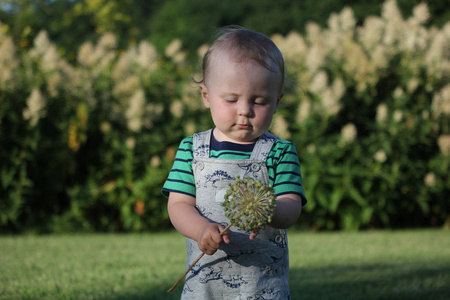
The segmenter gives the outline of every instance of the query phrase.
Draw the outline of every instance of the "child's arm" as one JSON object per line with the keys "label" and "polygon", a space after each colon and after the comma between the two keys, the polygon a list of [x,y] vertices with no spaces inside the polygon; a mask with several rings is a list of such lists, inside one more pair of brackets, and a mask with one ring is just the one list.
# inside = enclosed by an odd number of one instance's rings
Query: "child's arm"
{"label": "child's arm", "polygon": [[[302,197],[296,194],[286,194],[281,196],[277,197],[276,202],[276,208],[270,224],[269,225],[275,228],[284,229],[289,227],[295,224],[297,220],[300,215],[302,208]],[[256,230],[251,233],[249,238],[251,240],[255,239],[259,232]]]}
{"label": "child's arm", "polygon": [[222,241],[228,244],[230,242],[228,234],[226,233],[221,236],[220,232],[225,229],[220,224],[212,223],[201,215],[195,207],[195,198],[189,195],[173,192],[169,193],[168,207],[169,217],[174,227],[183,235],[196,241],[200,250],[209,255],[214,254],[220,246]]}
{"label": "child's arm", "polygon": [[284,229],[289,227],[295,224],[297,220],[300,215],[302,208],[302,199],[300,195],[294,194],[286,194],[279,196],[276,200],[276,209],[270,225],[275,228]]}

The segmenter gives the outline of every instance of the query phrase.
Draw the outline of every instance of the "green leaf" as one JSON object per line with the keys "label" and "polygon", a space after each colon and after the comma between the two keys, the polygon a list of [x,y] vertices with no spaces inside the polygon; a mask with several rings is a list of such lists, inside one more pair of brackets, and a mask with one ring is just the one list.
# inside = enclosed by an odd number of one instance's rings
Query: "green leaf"
{"label": "green leaf", "polygon": [[372,217],[374,209],[371,207],[364,207],[361,213],[361,220],[363,224],[365,224],[369,223]]}
{"label": "green leaf", "polygon": [[348,191],[351,198],[362,207],[365,207],[367,204],[367,202],[365,198],[363,198],[356,188],[350,188]]}
{"label": "green leaf", "polygon": [[339,188],[336,188],[331,195],[330,199],[330,203],[329,208],[330,213],[335,214],[342,199],[343,193],[343,189]]}

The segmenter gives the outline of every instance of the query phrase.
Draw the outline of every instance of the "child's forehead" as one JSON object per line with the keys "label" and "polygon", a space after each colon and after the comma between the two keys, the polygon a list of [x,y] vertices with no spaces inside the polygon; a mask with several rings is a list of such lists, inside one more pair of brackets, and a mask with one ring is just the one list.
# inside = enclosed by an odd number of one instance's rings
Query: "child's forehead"
{"label": "child's forehead", "polygon": [[[244,66],[248,64],[252,64],[261,66],[267,69],[266,65],[243,52],[235,50],[224,51],[218,50],[220,51],[215,51],[214,55],[211,56],[210,70],[215,70],[213,69],[219,68],[219,69],[225,65],[232,64],[236,64]],[[273,61],[269,61],[265,63],[271,67],[275,67]]]}
{"label": "child's forehead", "polygon": [[260,66],[262,71],[268,70],[267,71],[272,79],[280,82],[280,88],[282,88],[284,77],[283,68],[278,65],[277,61],[271,58],[268,53],[267,57],[261,57],[253,51],[247,51],[250,49],[243,49],[239,47],[230,47],[230,45],[226,45],[225,47],[218,47],[213,49],[210,53],[206,67],[204,70],[204,78],[206,83],[211,77],[222,73],[226,67],[231,65],[244,68],[248,67],[249,65]]}
{"label": "child's forehead", "polygon": [[238,59],[224,55],[221,59],[210,65],[210,69],[205,83],[209,86],[209,84],[218,85],[222,87],[238,84],[242,82],[246,82],[251,81],[253,86],[262,80],[267,88],[269,87],[268,81],[272,82],[276,84],[280,83],[280,90],[282,83],[282,75],[278,72],[269,69],[265,66],[253,59]]}
{"label": "child's forehead", "polygon": [[219,51],[215,51],[211,57],[211,67],[219,67],[225,64],[234,63],[238,63],[249,62],[250,58],[238,53],[235,52],[237,51],[225,51],[217,50]]}

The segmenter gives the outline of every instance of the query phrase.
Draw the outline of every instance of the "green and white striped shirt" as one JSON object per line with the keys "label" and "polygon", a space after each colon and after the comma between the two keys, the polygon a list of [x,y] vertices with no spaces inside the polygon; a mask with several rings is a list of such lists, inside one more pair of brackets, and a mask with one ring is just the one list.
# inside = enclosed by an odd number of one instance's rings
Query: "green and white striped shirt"
{"label": "green and white striped shirt", "polygon": [[[274,188],[277,196],[285,194],[296,194],[302,196],[302,204],[306,205],[306,198],[303,190],[301,173],[299,161],[295,146],[291,142],[281,139],[276,139],[272,148],[266,161],[270,183]],[[182,140],[178,149],[173,166],[165,183],[162,190],[163,195],[167,197],[170,192],[175,192],[190,195],[196,197],[195,181],[192,168],[193,152],[193,135]],[[220,159],[249,159],[253,150],[255,144],[240,144],[229,142],[217,142],[211,134],[211,142],[210,157]]]}

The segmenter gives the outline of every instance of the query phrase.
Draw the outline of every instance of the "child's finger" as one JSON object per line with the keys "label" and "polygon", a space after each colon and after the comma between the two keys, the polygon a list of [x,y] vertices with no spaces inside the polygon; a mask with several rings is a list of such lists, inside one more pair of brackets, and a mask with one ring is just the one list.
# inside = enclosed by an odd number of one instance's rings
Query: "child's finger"
{"label": "child's finger", "polygon": [[226,228],[221,225],[218,225],[219,233],[220,231],[221,241],[222,241],[226,243],[226,244],[230,243],[229,235],[227,231],[224,231],[225,229]]}
{"label": "child's finger", "polygon": [[221,235],[217,232],[215,232],[211,237],[214,242],[218,244],[220,244],[222,241],[223,240]]}
{"label": "child's finger", "polygon": [[230,238],[228,233],[224,233],[222,236],[223,240],[226,244],[229,244],[230,242]]}
{"label": "child's finger", "polygon": [[209,245],[208,243],[208,248],[209,250],[213,250],[215,253],[215,249],[216,251],[220,246],[220,240],[219,242],[213,241],[215,240],[210,240]]}
{"label": "child's finger", "polygon": [[249,237],[250,240],[252,240],[256,238],[256,237],[259,233],[259,228],[258,228],[253,231],[252,232]]}

